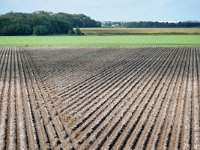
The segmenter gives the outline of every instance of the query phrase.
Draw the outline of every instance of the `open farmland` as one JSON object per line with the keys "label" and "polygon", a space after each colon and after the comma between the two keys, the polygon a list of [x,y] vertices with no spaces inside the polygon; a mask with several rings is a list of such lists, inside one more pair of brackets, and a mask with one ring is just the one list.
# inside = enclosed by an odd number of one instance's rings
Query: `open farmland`
{"label": "open farmland", "polygon": [[200,149],[200,46],[161,47],[157,46],[145,47],[32,47],[0,47],[0,149],[58,149],[71,150],[96,149],[104,150],[111,149],[115,150],[122,149],[128,150],[133,149]]}
{"label": "open farmland", "polygon": [[200,28],[81,28],[81,31],[86,34],[96,34],[100,35],[107,34],[200,34]]}

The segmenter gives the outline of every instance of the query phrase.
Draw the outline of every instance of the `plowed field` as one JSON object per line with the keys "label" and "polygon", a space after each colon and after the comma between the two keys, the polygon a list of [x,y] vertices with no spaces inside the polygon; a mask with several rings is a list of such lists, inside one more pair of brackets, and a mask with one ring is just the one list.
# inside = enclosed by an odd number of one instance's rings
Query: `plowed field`
{"label": "plowed field", "polygon": [[126,150],[133,149],[193,149],[200,150],[200,47],[157,47],[58,47],[0,47],[0,150],[29,149],[54,149],[73,150],[94,149],[104,150],[111,149],[115,150],[122,149]]}

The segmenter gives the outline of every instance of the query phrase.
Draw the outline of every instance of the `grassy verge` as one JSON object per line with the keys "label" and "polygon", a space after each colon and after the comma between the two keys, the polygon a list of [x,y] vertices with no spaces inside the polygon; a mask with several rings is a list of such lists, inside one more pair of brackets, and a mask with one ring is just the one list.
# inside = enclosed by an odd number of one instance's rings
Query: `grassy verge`
{"label": "grassy verge", "polygon": [[157,45],[164,46],[164,45],[168,46],[173,45],[200,45],[200,35],[126,35],[104,36],[66,36],[62,35],[64,36],[0,36],[0,46],[138,46]]}

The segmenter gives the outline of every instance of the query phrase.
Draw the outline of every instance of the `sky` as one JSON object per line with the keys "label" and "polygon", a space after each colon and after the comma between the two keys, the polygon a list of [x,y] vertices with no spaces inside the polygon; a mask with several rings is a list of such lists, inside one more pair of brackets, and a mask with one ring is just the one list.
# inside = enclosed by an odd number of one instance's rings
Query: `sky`
{"label": "sky", "polygon": [[101,21],[200,21],[200,0],[0,0],[0,15],[11,11],[16,12],[32,12],[42,10],[52,12],[63,12],[75,14],[79,14],[81,13],[87,15],[96,20]]}

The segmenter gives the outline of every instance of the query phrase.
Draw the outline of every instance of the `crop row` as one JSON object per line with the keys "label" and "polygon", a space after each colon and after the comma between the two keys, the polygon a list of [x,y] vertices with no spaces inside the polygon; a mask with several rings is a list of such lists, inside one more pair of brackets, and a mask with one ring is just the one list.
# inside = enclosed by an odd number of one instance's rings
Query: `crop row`
{"label": "crop row", "polygon": [[[51,93],[57,88],[57,97],[54,101],[53,104],[59,115],[64,116],[67,123],[67,127],[70,128],[70,135],[78,149],[142,149],[147,147],[151,149],[159,148],[160,149],[176,149],[180,148],[185,149],[198,149],[200,144],[199,137],[199,73],[199,59],[200,55],[199,47],[144,47],[142,48],[136,48],[122,59],[106,66],[102,69],[82,80],[78,80],[69,85],[64,82],[50,89]],[[62,76],[67,70],[64,69],[57,73],[58,78],[54,76],[55,80],[67,80],[67,77]],[[45,83],[51,84],[51,81],[45,80]],[[64,63],[57,67],[65,67]],[[88,55],[84,55],[87,59]]]}
{"label": "crop row", "polygon": [[0,149],[66,149],[73,149],[72,143],[64,126],[59,117],[54,109],[51,104],[51,97],[40,79],[34,69],[30,62],[24,54],[23,49],[6,47],[0,49],[2,60],[0,66],[2,74],[1,75],[1,87],[0,97],[1,95],[0,110]]}
{"label": "crop row", "polygon": [[200,47],[136,47],[116,48],[112,47],[108,48],[103,47],[93,48],[61,48],[45,47],[41,48],[27,47],[0,47],[0,149],[99,149],[171,149],[200,149],[200,68]]}

